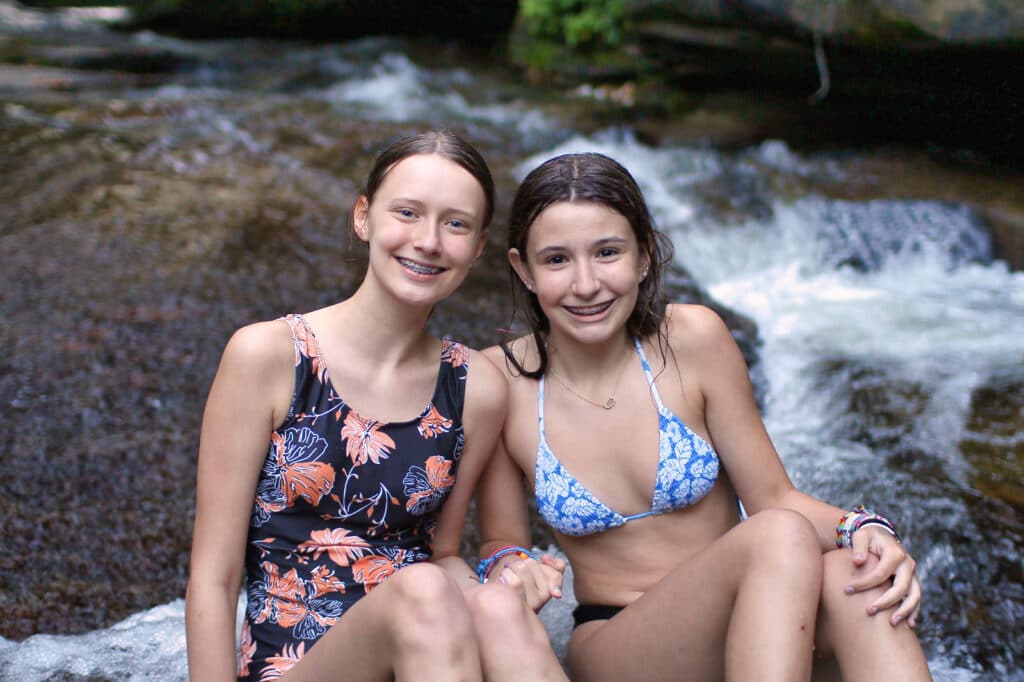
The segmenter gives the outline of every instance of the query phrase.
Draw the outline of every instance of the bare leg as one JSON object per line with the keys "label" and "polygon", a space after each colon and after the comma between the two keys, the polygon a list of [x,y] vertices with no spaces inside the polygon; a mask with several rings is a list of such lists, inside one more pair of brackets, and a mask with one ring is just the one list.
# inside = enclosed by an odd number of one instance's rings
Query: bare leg
{"label": "bare leg", "polygon": [[822,565],[817,536],[807,520],[793,511],[766,510],[743,522],[677,568],[611,620],[585,624],[574,632],[569,644],[569,659],[574,681],[595,682],[606,680],[809,680],[811,669],[812,646]]}
{"label": "bare leg", "polygon": [[462,588],[473,624],[485,679],[489,682],[518,682],[524,680],[569,682],[552,648],[547,632],[538,616],[527,604],[521,589],[499,584],[493,581],[485,585],[481,585],[472,569],[459,557],[446,557],[437,562],[449,572],[456,584]]}
{"label": "bare leg", "polygon": [[539,681],[568,681],[567,677],[552,648],[546,631],[538,616],[526,604],[520,592],[497,584],[487,584],[471,591],[466,597],[478,639],[486,679],[490,682],[532,680]]}
{"label": "bare leg", "polygon": [[482,674],[472,626],[461,591],[444,569],[428,562],[403,568],[371,591],[344,614],[338,621],[283,678],[287,682],[327,682],[331,680],[362,682],[381,682],[393,680],[482,681]]}
{"label": "bare leg", "polygon": [[[888,680],[903,682],[930,681],[931,677],[924,654],[915,632],[903,622],[893,628],[884,612],[873,616],[867,615],[867,608],[882,592],[882,588],[849,595],[844,590],[856,572],[849,550],[836,550],[823,555],[824,574],[818,619],[817,644],[816,654],[822,657],[834,656],[843,682],[884,682]],[[874,562],[870,554],[869,561],[860,571],[866,571]]]}

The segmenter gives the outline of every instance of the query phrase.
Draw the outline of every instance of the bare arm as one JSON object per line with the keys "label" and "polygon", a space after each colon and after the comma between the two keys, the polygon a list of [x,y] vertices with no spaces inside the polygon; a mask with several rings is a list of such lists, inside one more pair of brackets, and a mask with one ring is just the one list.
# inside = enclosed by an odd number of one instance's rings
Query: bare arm
{"label": "bare arm", "polygon": [[248,526],[258,478],[267,452],[271,431],[285,416],[294,383],[294,357],[287,327],[278,321],[247,327],[236,332],[226,347],[206,404],[200,441],[197,481],[196,512],[186,605],[186,626],[190,680],[236,680],[235,616],[243,569]]}
{"label": "bare arm", "polygon": [[756,404],[745,361],[730,333],[720,318],[709,309],[698,306],[687,306],[685,310],[673,309],[672,341],[674,350],[682,357],[698,357],[700,368],[700,388],[705,402],[704,409],[706,425],[715,447],[747,511],[752,514],[769,507],[785,507],[799,511],[809,519],[818,531],[820,543],[823,550],[833,549],[835,524],[843,511],[798,491],[791,482],[769,437]]}
{"label": "bare arm", "polygon": [[432,544],[434,560],[439,562],[446,557],[457,557],[460,551],[463,528],[475,488],[494,450],[506,412],[508,399],[506,382],[497,369],[477,351],[470,351],[467,384],[462,420],[465,438],[465,444],[455,485],[440,513]]}
{"label": "bare arm", "polygon": [[[502,437],[496,444],[493,455],[477,487],[476,496],[476,508],[481,540],[479,552],[484,558],[503,546],[531,547],[531,541],[526,493],[524,486],[524,475],[519,463],[512,458]],[[545,554],[539,562],[510,554],[497,560],[488,574],[493,578],[522,586],[526,600],[531,608],[538,611],[551,597],[560,598],[565,561]],[[504,356],[500,348],[493,347],[483,351],[486,356],[499,367],[504,367]],[[506,419],[505,429],[510,425]]]}
{"label": "bare arm", "polygon": [[[686,350],[698,353],[706,370],[701,379],[701,388],[705,401],[706,424],[717,451],[747,511],[751,513],[770,507],[793,509],[804,516],[815,526],[823,552],[835,549],[835,528],[846,511],[797,490],[790,480],[768,435],[755,402],[746,365],[738,348],[721,319],[710,310],[693,306],[684,313],[687,328],[689,340],[677,342],[697,345]],[[901,618],[916,612],[920,598],[920,590],[915,577],[915,563],[893,536],[878,526],[868,526],[853,535],[853,562],[859,566],[866,561],[868,552],[880,557],[877,565],[850,586],[856,591],[886,583],[894,575],[892,587],[874,604],[880,609],[890,608],[907,596],[899,610]]]}

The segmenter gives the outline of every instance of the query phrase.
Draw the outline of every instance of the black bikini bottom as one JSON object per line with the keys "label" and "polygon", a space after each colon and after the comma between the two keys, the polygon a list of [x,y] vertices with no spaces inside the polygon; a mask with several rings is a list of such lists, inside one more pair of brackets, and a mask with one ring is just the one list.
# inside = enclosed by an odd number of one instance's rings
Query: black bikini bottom
{"label": "black bikini bottom", "polygon": [[605,620],[611,618],[621,611],[625,607],[621,606],[614,606],[595,604],[580,604],[573,610],[574,628],[592,620]]}

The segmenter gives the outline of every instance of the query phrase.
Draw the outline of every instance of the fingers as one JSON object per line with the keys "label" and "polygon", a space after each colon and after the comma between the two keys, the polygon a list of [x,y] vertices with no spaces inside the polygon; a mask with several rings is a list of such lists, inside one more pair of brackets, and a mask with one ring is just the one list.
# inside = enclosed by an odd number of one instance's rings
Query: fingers
{"label": "fingers", "polygon": [[853,562],[855,566],[862,566],[867,560],[867,556],[869,548],[871,535],[866,532],[855,532],[851,537],[851,546]]}
{"label": "fingers", "polygon": [[915,584],[917,588],[917,604],[909,617],[907,621],[909,628],[916,629],[921,608],[921,598],[923,595],[918,581],[915,577]]}
{"label": "fingers", "polygon": [[[892,535],[883,530],[868,527],[855,534],[852,550],[853,562],[856,567],[864,566],[869,554],[877,556],[879,560],[851,581],[846,589],[847,593],[859,592],[887,583],[890,578],[894,578],[895,586],[900,588],[899,597],[904,596],[909,588],[916,564],[903,547]],[[899,568],[905,565],[910,569],[900,573]]]}
{"label": "fingers", "polygon": [[563,560],[545,556],[539,561],[528,559],[518,560],[507,563],[502,569],[497,579],[499,583],[520,591],[530,608],[537,611],[552,598],[561,598],[563,573],[566,564]]}
{"label": "fingers", "polygon": [[541,563],[554,569],[560,573],[564,573],[566,566],[566,561],[563,559],[554,555],[548,554],[541,554]]}
{"label": "fingers", "polygon": [[910,628],[916,628],[916,621],[921,605],[922,591],[918,580],[915,576],[911,582],[910,588],[896,612],[890,618],[890,623],[894,626],[905,620]]}
{"label": "fingers", "polygon": [[879,587],[885,588],[881,595],[867,606],[867,611],[870,616],[883,611],[893,610],[888,616],[890,624],[895,626],[904,621],[912,628],[916,627],[921,606],[922,592],[919,580],[916,576],[916,562],[893,536],[883,530],[866,528],[853,535],[852,559],[855,566],[864,567],[869,554],[879,557],[869,569],[865,569],[845,587],[848,594]]}
{"label": "fingers", "polygon": [[547,578],[547,583],[551,597],[558,599],[562,598],[562,588],[566,563],[562,558],[547,554],[542,554],[541,559],[542,568]]}

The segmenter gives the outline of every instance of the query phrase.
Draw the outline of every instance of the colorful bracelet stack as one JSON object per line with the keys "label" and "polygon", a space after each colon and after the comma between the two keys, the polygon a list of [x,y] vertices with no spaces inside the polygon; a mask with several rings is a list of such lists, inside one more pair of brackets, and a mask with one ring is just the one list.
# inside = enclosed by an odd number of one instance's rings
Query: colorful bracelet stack
{"label": "colorful bracelet stack", "polygon": [[532,551],[526,548],[518,546],[507,545],[498,548],[487,557],[481,560],[476,567],[476,573],[479,579],[480,583],[486,583],[488,574],[499,559],[510,554],[514,554],[523,559],[537,559]]}
{"label": "colorful bracelet stack", "polygon": [[846,513],[840,520],[837,526],[835,543],[837,548],[852,548],[852,534],[866,525],[878,525],[894,536],[897,542],[902,542],[893,525],[889,520],[862,505],[858,505],[854,510]]}

